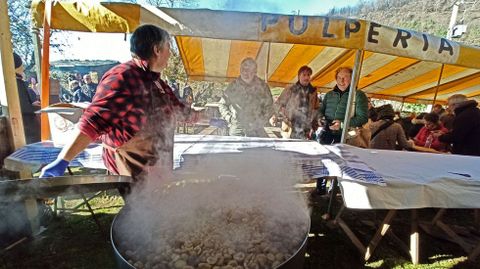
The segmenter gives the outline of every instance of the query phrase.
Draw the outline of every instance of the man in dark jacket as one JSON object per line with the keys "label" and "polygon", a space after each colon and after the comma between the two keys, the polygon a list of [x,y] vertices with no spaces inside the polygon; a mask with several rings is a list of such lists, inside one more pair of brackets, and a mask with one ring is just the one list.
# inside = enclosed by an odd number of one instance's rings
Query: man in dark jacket
{"label": "man in dark jacket", "polygon": [[36,100],[31,99],[28,93],[28,88],[26,83],[23,79],[24,72],[24,68],[22,60],[20,56],[14,53],[14,61],[16,78],[21,111],[22,115],[25,134],[26,142],[28,144],[40,141],[40,124],[39,120],[35,114],[36,109],[39,109],[33,105]]}
{"label": "man in dark jacket", "polygon": [[[337,83],[333,90],[327,93],[324,98],[320,111],[321,116],[325,116],[325,122],[324,131],[320,138],[320,142],[323,144],[339,143],[341,139],[341,131],[347,107],[349,89],[351,81],[352,69],[348,67],[341,67],[336,70],[336,74],[335,78]],[[361,91],[356,91],[354,113],[350,120],[350,127],[360,127],[368,122],[368,100],[366,95]]]}
{"label": "man in dark jacket", "polygon": [[453,129],[448,133],[444,134],[439,137],[439,141],[453,145],[452,152],[454,154],[480,156],[480,109],[477,108],[478,103],[474,100],[468,100],[466,96],[461,94],[456,94],[448,97],[448,105],[450,110],[454,111],[455,117],[453,124]]}

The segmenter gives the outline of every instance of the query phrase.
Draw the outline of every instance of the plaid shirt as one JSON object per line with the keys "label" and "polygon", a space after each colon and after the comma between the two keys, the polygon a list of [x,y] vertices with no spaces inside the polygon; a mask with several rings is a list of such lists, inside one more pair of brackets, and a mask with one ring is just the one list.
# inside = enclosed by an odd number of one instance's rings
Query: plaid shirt
{"label": "plaid shirt", "polygon": [[[166,113],[162,116],[164,121],[173,126],[165,126],[166,129],[174,130],[177,116],[182,115],[188,116],[191,110],[188,108],[176,98],[170,87],[160,78],[160,74],[148,70],[146,63],[136,60],[132,60],[118,65],[109,70],[102,78],[97,88],[97,91],[90,105],[85,111],[78,124],[80,131],[88,136],[93,140],[100,138],[104,144],[116,148],[122,145],[129,140],[145,127],[153,124],[145,124],[149,115],[153,90],[158,90],[162,99],[163,111],[174,111],[178,113]],[[108,170],[115,173],[118,173],[115,162],[114,152],[104,149],[103,154],[103,160]],[[163,89],[154,86],[157,80]],[[173,132],[171,136],[172,141],[171,146],[173,151]]]}

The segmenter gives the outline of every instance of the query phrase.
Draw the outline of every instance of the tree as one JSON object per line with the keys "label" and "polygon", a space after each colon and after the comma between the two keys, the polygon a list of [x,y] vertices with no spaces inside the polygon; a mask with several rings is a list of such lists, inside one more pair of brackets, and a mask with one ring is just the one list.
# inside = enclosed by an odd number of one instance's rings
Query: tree
{"label": "tree", "polygon": [[[8,13],[10,20],[10,29],[12,37],[13,50],[23,59],[25,68],[29,72],[35,64],[34,57],[34,50],[33,37],[31,23],[31,0],[7,0],[8,9]],[[62,51],[67,46],[69,46],[68,37],[54,34],[59,31],[51,30],[50,47],[55,50]],[[40,36],[42,39],[41,32],[40,30]]]}
{"label": "tree", "polygon": [[12,35],[12,42],[14,51],[19,55],[20,55],[24,62],[24,64],[27,70],[34,65],[34,56],[33,54],[34,50],[32,41],[32,37],[30,23],[31,19],[30,10],[31,1],[27,0],[8,0],[7,4],[8,6],[8,13],[10,20],[10,28]]}

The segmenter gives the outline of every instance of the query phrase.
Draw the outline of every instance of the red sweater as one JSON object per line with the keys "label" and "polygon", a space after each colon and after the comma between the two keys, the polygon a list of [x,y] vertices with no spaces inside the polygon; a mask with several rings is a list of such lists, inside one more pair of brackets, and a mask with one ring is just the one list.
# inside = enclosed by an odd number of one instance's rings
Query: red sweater
{"label": "red sweater", "polygon": [[[415,145],[425,147],[426,142],[429,136],[432,135],[433,137],[433,140],[430,147],[428,147],[439,151],[446,151],[447,146],[446,144],[439,141],[438,137],[433,136],[432,132],[432,131],[428,130],[424,125],[414,139],[415,141]],[[434,131],[440,131],[443,133],[447,133],[449,129],[447,129],[441,125]]]}
{"label": "red sweater", "polygon": [[[80,120],[78,126],[81,132],[87,135],[94,140],[100,137],[103,143],[115,148],[120,146],[131,139],[138,132],[145,127],[147,118],[147,107],[149,106],[151,97],[150,91],[159,90],[157,87],[152,87],[153,81],[158,81],[161,85],[164,91],[161,95],[164,103],[162,110],[162,121],[174,126],[163,126],[168,132],[168,140],[172,140],[169,147],[173,150],[173,133],[176,115],[180,114],[189,115],[191,110],[177,99],[171,89],[165,82],[160,79],[160,74],[149,71],[146,67],[145,63],[132,60],[114,67],[105,74],[97,87],[97,91],[90,106],[86,109]],[[112,151],[104,149],[103,156],[104,162],[108,170],[114,173],[118,173],[115,162],[114,154]]]}

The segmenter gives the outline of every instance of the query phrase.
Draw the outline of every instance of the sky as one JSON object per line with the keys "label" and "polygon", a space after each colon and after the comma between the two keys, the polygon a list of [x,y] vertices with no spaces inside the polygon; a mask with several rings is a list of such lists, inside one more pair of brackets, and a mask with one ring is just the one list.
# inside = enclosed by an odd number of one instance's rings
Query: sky
{"label": "sky", "polygon": [[[69,59],[92,60],[114,60],[122,62],[129,60],[130,58],[128,38],[123,34],[81,33],[83,32],[69,32],[66,34],[56,33],[58,40],[68,40],[69,46],[65,48],[63,53],[51,50],[50,61]],[[288,0],[197,0],[195,8],[201,8],[221,10],[231,10],[240,11],[285,14],[316,15],[321,15],[327,12],[334,7],[338,8],[355,5],[360,0],[302,0],[298,1]]]}

